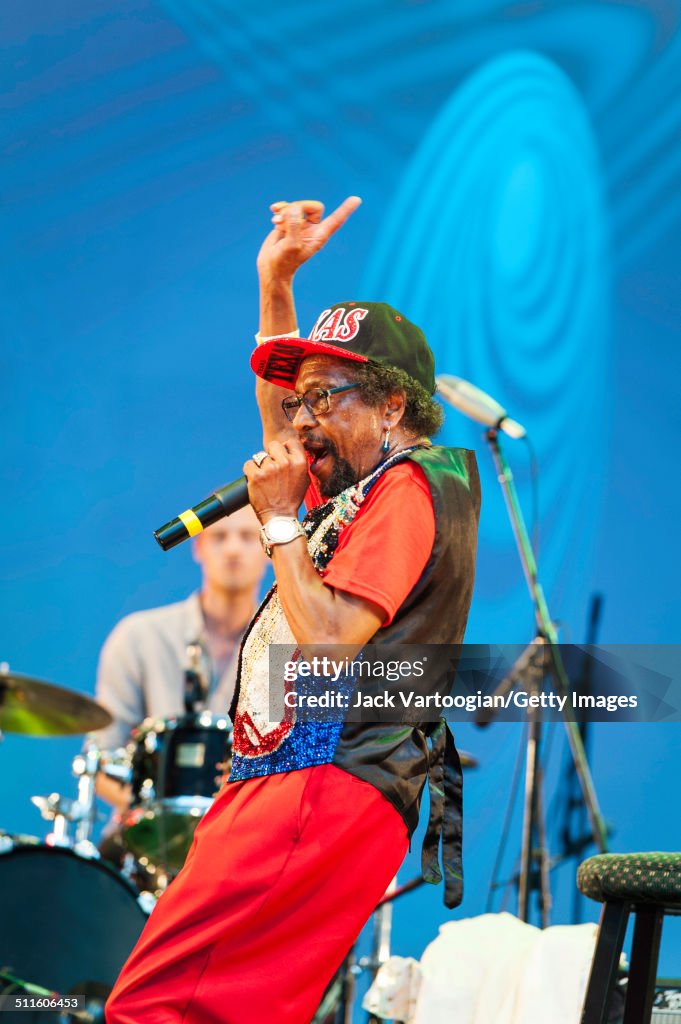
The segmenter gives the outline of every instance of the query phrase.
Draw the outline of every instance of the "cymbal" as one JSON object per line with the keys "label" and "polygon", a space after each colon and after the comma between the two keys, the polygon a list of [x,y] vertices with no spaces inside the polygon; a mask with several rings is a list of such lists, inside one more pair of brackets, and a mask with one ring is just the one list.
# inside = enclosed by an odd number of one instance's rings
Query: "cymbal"
{"label": "cymbal", "polygon": [[101,729],[112,721],[111,715],[93,699],[84,694],[22,675],[0,671],[0,731],[37,736],[53,736],[77,734]]}

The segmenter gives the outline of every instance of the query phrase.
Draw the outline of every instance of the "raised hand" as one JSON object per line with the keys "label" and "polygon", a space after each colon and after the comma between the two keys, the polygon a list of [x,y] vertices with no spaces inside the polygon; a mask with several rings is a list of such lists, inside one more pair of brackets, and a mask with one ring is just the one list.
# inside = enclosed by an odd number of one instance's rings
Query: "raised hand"
{"label": "raised hand", "polygon": [[361,198],[351,195],[331,213],[324,218],[324,204],[314,200],[303,200],[292,202],[278,202],[271,205],[274,227],[264,240],[257,258],[257,267],[261,278],[275,278],[279,280],[291,280],[298,268],[325,245],[328,240],[346,221],[361,203]]}
{"label": "raised hand", "polygon": [[[291,333],[298,328],[293,292],[293,279],[298,268],[325,245],[328,240],[345,222],[361,203],[360,197],[350,196],[325,218],[323,203],[313,200],[303,200],[292,202],[276,202],[271,205],[273,229],[264,240],[257,258],[260,300],[259,337],[270,337]],[[295,432],[283,413],[281,407],[282,389],[258,378],[256,382],[256,395],[263,425],[263,436],[266,446],[273,440],[286,441],[295,436]]]}

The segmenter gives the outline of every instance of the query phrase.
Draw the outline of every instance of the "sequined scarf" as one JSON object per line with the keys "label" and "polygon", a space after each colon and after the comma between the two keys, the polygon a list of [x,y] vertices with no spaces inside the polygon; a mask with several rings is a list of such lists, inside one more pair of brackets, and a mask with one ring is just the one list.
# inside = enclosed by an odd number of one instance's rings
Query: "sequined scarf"
{"label": "sequined scarf", "polygon": [[[283,610],[275,583],[265,598],[244,640],[240,660],[238,682],[238,701],[234,722],[232,780],[325,763],[331,760],[343,723],[299,723],[296,727],[295,714],[284,707],[285,684],[282,679],[275,692],[270,689],[270,647],[276,645],[277,664],[298,660],[299,650]],[[303,521],[309,552],[316,570],[321,574],[333,556],[341,533],[354,519],[372,487],[388,469],[407,458],[417,445],[386,458],[372,473],[325,503],[309,511]],[[294,727],[298,733],[302,743],[292,743]]]}

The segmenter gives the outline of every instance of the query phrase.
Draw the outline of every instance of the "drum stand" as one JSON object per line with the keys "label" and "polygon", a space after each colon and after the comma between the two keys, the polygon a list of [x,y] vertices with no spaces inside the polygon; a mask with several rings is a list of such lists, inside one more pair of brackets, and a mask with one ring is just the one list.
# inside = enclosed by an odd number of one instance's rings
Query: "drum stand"
{"label": "drum stand", "polygon": [[[100,751],[91,745],[86,751],[76,756],[72,763],[72,772],[78,779],[77,799],[75,801],[52,792],[48,797],[32,796],[31,801],[38,809],[45,820],[52,821],[53,829],[47,840],[49,845],[72,848],[83,857],[99,858],[99,852],[92,839],[96,817],[95,788],[95,778],[100,766]],[[75,823],[75,839],[71,837],[70,828]]]}
{"label": "drum stand", "polygon": [[[522,678],[530,693],[539,693],[549,677],[558,696],[569,696],[570,685],[559,648],[556,626],[550,616],[544,593],[538,578],[538,570],[511,471],[499,443],[498,429],[494,428],[486,432],[485,437],[490,447],[513,530],[523,570],[534,608],[537,631],[537,638],[525,651],[514,667],[497,689],[496,694],[509,690]],[[547,925],[550,902],[549,865],[543,801],[541,754],[541,713],[539,709],[528,711],[529,733],[527,743],[521,858],[518,880],[518,915],[524,922],[529,920],[531,890],[539,889],[543,927]],[[607,850],[607,829],[601,813],[578,725],[562,713],[575,772],[579,781],[583,800],[588,814],[593,842],[600,853]]]}

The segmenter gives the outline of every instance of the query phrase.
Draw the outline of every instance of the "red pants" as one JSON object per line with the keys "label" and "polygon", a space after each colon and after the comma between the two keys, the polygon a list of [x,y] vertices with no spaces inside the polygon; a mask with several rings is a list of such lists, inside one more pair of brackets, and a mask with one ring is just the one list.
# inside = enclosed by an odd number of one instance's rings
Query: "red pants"
{"label": "red pants", "polygon": [[106,1024],[309,1024],[326,986],[397,871],[408,847],[405,824],[393,806],[372,786],[328,765],[226,785],[198,828],[184,868],[157,904],[107,1003]]}

